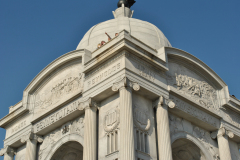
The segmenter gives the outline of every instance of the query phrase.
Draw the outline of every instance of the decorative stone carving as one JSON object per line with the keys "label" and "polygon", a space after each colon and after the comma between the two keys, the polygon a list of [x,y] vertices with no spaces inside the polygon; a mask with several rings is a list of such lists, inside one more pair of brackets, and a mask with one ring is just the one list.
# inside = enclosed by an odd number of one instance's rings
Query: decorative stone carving
{"label": "decorative stone carving", "polygon": [[156,73],[147,67],[140,64],[139,65],[138,63],[137,68],[139,71],[139,75],[153,82],[154,82],[156,75]]}
{"label": "decorative stone carving", "polygon": [[65,79],[61,80],[55,85],[53,86],[48,90],[42,93],[42,92],[36,95],[35,107],[40,107],[38,108],[44,109],[48,107],[63,97],[63,96],[68,94],[74,91],[79,89],[82,90],[83,86],[82,87],[82,82],[83,74],[81,73],[80,72],[78,77],[69,77]]}
{"label": "decorative stone carving", "polygon": [[190,126],[186,127],[183,126],[185,120],[174,115],[170,114],[169,117],[170,121],[170,125],[171,135],[180,131],[182,131],[187,132],[191,134],[201,142],[204,146],[211,154],[213,156],[214,160],[218,160],[219,156],[217,144],[213,139],[212,141],[211,135],[209,132],[197,126],[193,125],[190,123],[192,129],[189,129]]}
{"label": "decorative stone carving", "polygon": [[91,98],[89,98],[86,100],[82,102],[79,102],[78,105],[78,109],[81,110],[88,109],[92,107],[98,109],[99,108],[99,104],[96,102],[90,97]]}
{"label": "decorative stone carving", "polygon": [[70,133],[77,133],[83,137],[84,137],[84,124],[85,126],[84,117],[83,115],[82,117],[80,117],[73,121],[71,126],[70,129]]}
{"label": "decorative stone carving", "polygon": [[119,126],[120,122],[120,112],[119,108],[116,108],[112,109],[106,113],[104,120],[104,130],[107,132],[111,132],[115,130]]}
{"label": "decorative stone carving", "polygon": [[151,125],[149,116],[149,112],[146,110],[144,110],[139,107],[135,105],[134,106],[134,123],[138,129],[140,129],[142,131],[147,131],[149,130]]}
{"label": "decorative stone carving", "polygon": [[113,84],[112,89],[113,91],[117,91],[123,87],[127,87],[134,88],[132,89],[136,91],[140,90],[140,87],[138,83],[130,81],[127,77],[124,77],[123,79],[118,82]]}
{"label": "decorative stone carving", "polygon": [[226,135],[230,138],[233,138],[234,136],[233,132],[230,131],[225,129],[223,126],[222,128],[221,128],[217,131],[211,133],[211,137],[214,139],[215,139],[219,136],[223,136]]}

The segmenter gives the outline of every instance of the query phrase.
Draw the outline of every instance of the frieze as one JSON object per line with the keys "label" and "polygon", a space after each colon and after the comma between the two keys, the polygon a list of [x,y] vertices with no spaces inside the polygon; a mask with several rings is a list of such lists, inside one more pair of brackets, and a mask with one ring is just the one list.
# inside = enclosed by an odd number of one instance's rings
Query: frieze
{"label": "frieze", "polygon": [[119,126],[120,122],[120,112],[119,108],[116,108],[112,109],[106,113],[104,120],[104,129],[107,133],[110,132],[114,131]]}
{"label": "frieze", "polygon": [[170,99],[176,104],[176,108],[181,110],[186,113],[191,115],[209,124],[217,128],[218,128],[219,124],[219,120],[216,118],[195,107],[194,107],[191,105],[187,103],[186,103],[178,98],[174,97],[175,96],[170,95]]}
{"label": "frieze", "polygon": [[143,65],[139,64],[137,65],[138,73],[139,75],[153,82],[154,82],[156,75],[156,73],[149,68]]}
{"label": "frieze", "polygon": [[240,116],[236,113],[235,113],[229,109],[228,108],[224,108],[226,117],[227,117],[227,120],[230,121],[231,124],[239,128],[240,128]]}
{"label": "frieze", "polygon": [[20,122],[14,126],[11,130],[11,134],[13,134],[25,127],[27,122],[26,121],[25,119],[24,121]]}
{"label": "frieze", "polygon": [[46,118],[37,123],[36,123],[35,127],[35,131],[37,132],[43,129],[57,121],[58,121],[63,118],[70,114],[71,113],[77,110],[78,110],[78,108],[81,102],[82,101],[78,100],[74,102],[73,102],[68,105],[67,105],[63,108],[57,111]]}
{"label": "frieze", "polygon": [[79,72],[79,76],[73,77],[75,76],[71,76],[63,79],[59,81],[51,87],[46,89],[44,92],[41,92],[36,95],[35,106],[35,112],[37,112],[40,110],[38,109],[43,110],[49,107],[54,104],[55,104],[59,101],[64,97],[73,92],[77,91],[81,92],[83,88],[82,82],[83,74]]}
{"label": "frieze", "polygon": [[[49,151],[51,151],[52,148],[54,144],[64,136],[67,134],[71,134],[73,133],[78,134],[81,136],[83,136],[84,130],[84,116],[82,116],[78,118],[65,124],[60,128],[58,128],[53,131],[44,137],[43,142],[40,146],[39,155],[39,160],[44,160],[46,157]],[[67,127],[68,129],[68,131],[66,133],[65,130]]]}

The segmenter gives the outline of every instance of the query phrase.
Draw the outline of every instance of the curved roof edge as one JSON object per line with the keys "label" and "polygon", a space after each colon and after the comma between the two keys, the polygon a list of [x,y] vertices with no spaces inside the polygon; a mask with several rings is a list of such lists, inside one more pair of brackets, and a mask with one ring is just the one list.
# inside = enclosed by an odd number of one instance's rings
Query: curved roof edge
{"label": "curved roof edge", "polygon": [[25,89],[24,92],[31,92],[34,88],[37,85],[46,77],[50,74],[57,68],[62,65],[65,64],[70,61],[77,58],[83,57],[83,55],[85,51],[85,49],[80,49],[82,50],[75,50],[67,53],[59,57],[46,66],[45,68],[38,73],[28,85]]}
{"label": "curved roof edge", "polygon": [[220,76],[207,65],[202,61],[196,57],[189,53],[183,50],[177,48],[167,47],[166,46],[166,50],[168,57],[174,57],[178,58],[183,59],[191,63],[196,65],[197,66],[201,69],[216,81],[222,88],[227,87],[227,84],[222,80]]}

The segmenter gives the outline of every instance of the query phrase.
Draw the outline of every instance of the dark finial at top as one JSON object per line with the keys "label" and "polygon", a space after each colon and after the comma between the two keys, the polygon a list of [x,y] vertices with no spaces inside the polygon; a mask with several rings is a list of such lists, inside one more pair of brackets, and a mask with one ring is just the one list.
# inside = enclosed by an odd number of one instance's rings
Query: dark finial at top
{"label": "dark finial at top", "polygon": [[123,6],[121,5],[124,4],[125,6],[126,7],[131,8],[131,6],[137,1],[133,0],[119,0],[118,4],[118,8]]}

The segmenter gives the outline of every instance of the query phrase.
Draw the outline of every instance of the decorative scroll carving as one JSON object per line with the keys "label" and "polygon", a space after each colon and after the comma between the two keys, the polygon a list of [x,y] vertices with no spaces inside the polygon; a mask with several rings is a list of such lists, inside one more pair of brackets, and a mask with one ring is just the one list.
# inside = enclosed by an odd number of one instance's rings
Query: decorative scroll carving
{"label": "decorative scroll carving", "polygon": [[172,100],[164,98],[163,96],[160,96],[157,100],[153,101],[153,108],[158,107],[163,107],[165,105],[169,107],[170,108],[175,108],[176,105],[175,104]]}
{"label": "decorative scroll carving", "polygon": [[211,133],[211,138],[214,139],[215,139],[219,136],[223,136],[227,135],[229,138],[233,138],[234,137],[234,133],[228,130],[227,130],[223,127],[221,128],[220,129],[216,131]]}
{"label": "decorative scroll carving", "polygon": [[176,85],[178,90],[183,92],[185,95],[189,96],[202,105],[208,108],[215,110],[219,110],[217,103],[217,94],[215,89],[205,81],[200,81],[192,77],[190,77],[186,75],[179,74],[179,76],[176,72],[175,76],[176,76]]}
{"label": "decorative scroll carving", "polygon": [[218,128],[219,124],[219,120],[216,118],[204,112],[199,109],[198,109],[187,103],[186,103],[178,98],[174,97],[175,96],[170,95],[170,99],[176,104],[176,108],[182,110],[182,111],[191,115],[217,128]]}
{"label": "decorative scroll carving", "polygon": [[[78,118],[63,125],[62,127],[58,128],[50,133],[44,137],[43,142],[40,147],[39,154],[39,160],[44,160],[47,155],[48,151],[50,151],[51,150],[53,145],[64,136],[64,135],[73,133],[78,134],[81,136],[84,136],[84,116],[82,116]],[[69,129],[68,132],[63,132],[65,127],[67,127]]]}
{"label": "decorative scroll carving", "polygon": [[135,104],[134,107],[135,105],[134,110],[134,123],[138,129],[142,130],[143,131],[148,131],[150,128],[150,124],[151,126],[150,122],[149,113],[147,110],[140,109],[142,108],[136,106]]}
{"label": "decorative scroll carving", "polygon": [[21,137],[21,142],[24,143],[28,141],[29,140],[35,140],[40,143],[44,142],[43,141],[43,138],[41,136],[37,136],[37,135],[31,132],[30,132],[25,135]]}
{"label": "decorative scroll carving", "polygon": [[114,91],[118,91],[118,90],[123,87],[127,87],[134,88],[132,89],[136,91],[140,90],[140,87],[138,83],[130,81],[127,77],[124,77],[123,79],[118,82],[114,83],[112,87],[113,92]]}
{"label": "decorative scroll carving", "polygon": [[7,153],[8,154],[14,155],[16,153],[14,149],[8,146],[6,146],[6,147],[1,149],[0,152],[0,156],[5,156],[3,155]]}
{"label": "decorative scroll carving", "polygon": [[69,94],[75,91],[82,91],[83,87],[82,82],[83,74],[79,72],[79,76],[75,77],[69,77],[60,81],[56,84],[50,88],[47,89],[43,92],[38,93],[36,96],[35,106],[36,108],[45,109],[52,105],[53,104],[57,103],[60,99]]}
{"label": "decorative scroll carving", "polygon": [[115,130],[119,126],[120,122],[120,110],[117,108],[115,108],[111,110],[106,113],[104,120],[104,130],[107,132],[111,132]]}
{"label": "decorative scroll carving", "polygon": [[98,106],[100,105],[96,102],[90,97],[90,98],[82,102],[79,102],[78,104],[78,108],[79,110],[90,109],[91,107],[95,109],[96,109],[100,108]]}

